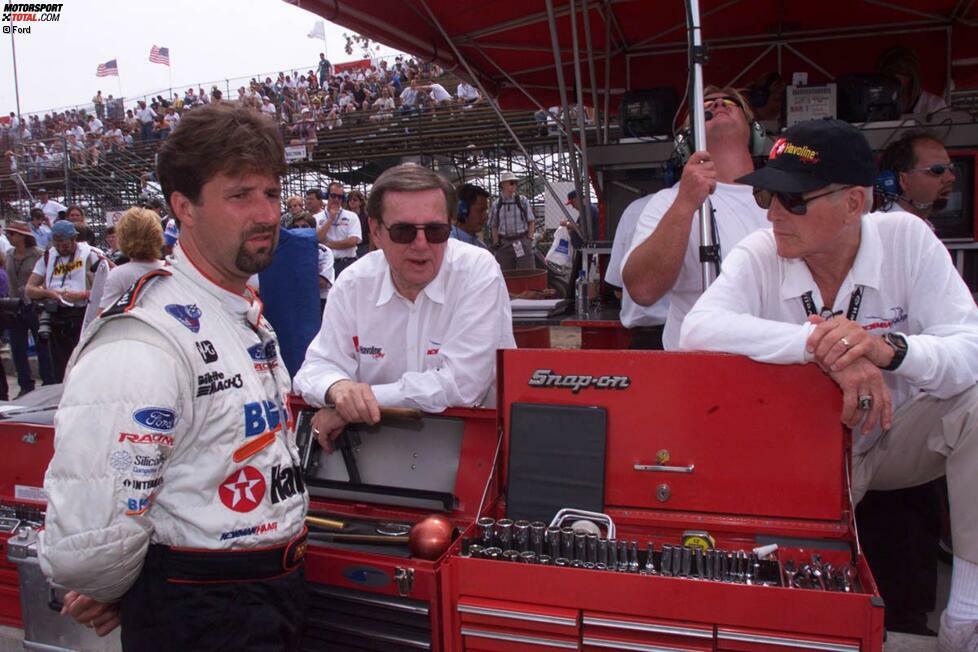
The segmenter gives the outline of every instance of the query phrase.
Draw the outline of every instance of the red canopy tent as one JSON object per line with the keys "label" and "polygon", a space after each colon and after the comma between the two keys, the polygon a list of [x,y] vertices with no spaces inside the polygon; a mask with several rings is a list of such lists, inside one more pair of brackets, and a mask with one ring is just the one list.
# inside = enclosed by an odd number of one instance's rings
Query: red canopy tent
{"label": "red canopy tent", "polygon": [[[871,71],[880,52],[893,45],[905,44],[916,50],[920,59],[924,88],[941,95],[951,78],[957,88],[978,86],[978,11],[973,0],[824,0],[815,3],[792,0],[701,0],[703,36],[712,56],[704,71],[707,82],[746,85],[768,71],[779,70],[789,81],[793,72],[808,72],[810,84],[819,84],[846,73]],[[560,105],[555,78],[555,60],[546,0],[292,0],[331,21],[469,77],[448,38],[490,93],[498,96],[504,108],[534,108],[528,94],[542,106]],[[590,104],[591,76],[587,62],[587,37],[583,17],[587,13],[597,92],[602,95],[607,84],[613,99],[625,90],[666,85],[676,86],[682,96],[687,74],[685,4],[680,0],[553,0],[556,36],[568,86],[574,87],[571,10],[574,6],[586,104]],[[611,47],[607,78],[604,57]]]}

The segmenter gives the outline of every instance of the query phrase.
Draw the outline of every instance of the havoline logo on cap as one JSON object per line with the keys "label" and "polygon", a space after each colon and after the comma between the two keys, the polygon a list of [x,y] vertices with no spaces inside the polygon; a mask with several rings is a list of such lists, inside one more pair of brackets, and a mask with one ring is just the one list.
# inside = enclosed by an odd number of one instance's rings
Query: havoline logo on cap
{"label": "havoline logo on cap", "polygon": [[815,164],[819,162],[819,152],[807,146],[800,146],[792,144],[785,138],[780,138],[775,143],[768,158],[772,160],[784,154],[795,156],[804,163]]}

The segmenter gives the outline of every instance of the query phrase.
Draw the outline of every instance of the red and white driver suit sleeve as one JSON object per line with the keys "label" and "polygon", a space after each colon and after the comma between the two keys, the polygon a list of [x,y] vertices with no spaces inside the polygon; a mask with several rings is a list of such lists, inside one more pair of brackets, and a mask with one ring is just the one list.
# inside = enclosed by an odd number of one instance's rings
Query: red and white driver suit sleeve
{"label": "red and white driver suit sleeve", "polygon": [[106,323],[71,368],[55,420],[55,453],[46,473],[44,487],[48,497],[45,528],[40,535],[39,559],[43,572],[56,583],[106,603],[121,597],[138,578],[153,530],[153,497],[161,488],[175,444],[186,439],[193,406],[184,391],[193,387],[171,346],[147,326],[129,318]]}

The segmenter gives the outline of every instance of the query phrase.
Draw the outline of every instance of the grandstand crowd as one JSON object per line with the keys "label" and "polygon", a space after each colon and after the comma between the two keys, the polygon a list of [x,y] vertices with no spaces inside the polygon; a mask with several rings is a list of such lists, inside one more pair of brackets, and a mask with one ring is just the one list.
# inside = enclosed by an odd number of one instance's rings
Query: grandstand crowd
{"label": "grandstand crowd", "polygon": [[98,165],[106,153],[165,140],[188,110],[214,102],[233,102],[273,117],[280,125],[287,144],[315,142],[317,130],[333,130],[347,122],[383,122],[397,115],[408,116],[445,109],[471,106],[483,101],[478,91],[468,83],[459,83],[453,96],[438,80],[443,71],[435,65],[397,56],[392,62],[380,60],[338,71],[321,53],[318,65],[304,74],[280,72],[274,80],[271,76],[252,78],[247,85],[239,86],[230,98],[215,85],[208,91],[202,86],[189,86],[183,94],[176,92],[168,99],[161,94],[137,101],[127,109],[124,100],[99,92],[92,98],[91,109],[77,108],[19,117],[12,111],[0,124],[0,147],[4,152],[5,166],[12,172],[19,172],[29,181],[43,178],[50,172],[61,171],[69,158],[72,165]]}

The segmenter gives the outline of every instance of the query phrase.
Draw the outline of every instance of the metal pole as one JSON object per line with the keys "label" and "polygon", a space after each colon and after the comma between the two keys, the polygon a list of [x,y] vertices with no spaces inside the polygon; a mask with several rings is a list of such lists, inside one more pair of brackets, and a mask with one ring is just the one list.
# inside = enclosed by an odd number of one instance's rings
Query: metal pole
{"label": "metal pole", "polygon": [[575,4],[575,0],[570,0],[570,15],[576,91],[577,113],[577,119],[580,138],[581,162],[580,182],[577,186],[579,208],[578,227],[584,227],[581,231],[587,239],[596,240],[599,235],[591,230],[590,204],[590,187],[588,171],[587,146],[587,134],[585,124],[585,115],[583,99],[583,85],[581,71],[579,44],[577,33],[577,16]]}
{"label": "metal pole", "polygon": [[605,0],[605,14],[604,12],[606,49],[605,54],[605,81],[604,112],[604,120],[603,143],[607,144],[609,140],[610,106],[611,80],[611,18],[610,13],[612,10],[609,0]]}
{"label": "metal pole", "polygon": [[597,141],[601,144],[601,123],[602,113],[599,109],[598,103],[597,82],[591,35],[590,18],[589,0],[583,0],[582,12],[585,32],[585,40],[590,80],[592,100],[592,104],[595,116],[595,125]]}
{"label": "metal pole", "polygon": [[19,98],[19,86],[16,55],[15,44],[15,38],[14,34],[15,30],[15,25],[11,23],[11,36],[12,58],[14,76],[16,105],[18,122],[18,130],[22,125],[21,110]]}
{"label": "metal pole", "polygon": [[[546,0],[547,14],[552,46],[554,54],[554,61],[562,112],[565,125],[565,130],[569,141],[572,141],[572,135],[573,131],[569,114],[567,110],[567,95],[561,55],[559,45],[559,39],[557,31],[553,0]],[[579,170],[576,162],[576,158],[573,147],[569,147],[568,151],[570,164],[575,188],[581,188],[581,182]],[[560,205],[564,206],[564,199],[557,197]],[[586,229],[583,237],[588,238],[590,234]],[[570,13],[573,17],[574,12],[572,5]],[[585,223],[585,230],[587,220],[579,220]]]}
{"label": "metal pole", "polygon": [[[692,131],[694,150],[699,151],[706,151],[705,116],[702,63],[702,38],[700,25],[699,0],[687,0],[687,20],[690,49],[690,59],[692,65],[690,103],[690,114],[692,118]],[[700,253],[703,286],[704,292],[715,279],[715,267],[705,254],[715,245],[710,220],[712,212],[708,197],[699,209]]]}
{"label": "metal pole", "polygon": [[425,0],[420,0],[421,3],[434,25],[451,48],[457,59],[464,67],[478,87],[481,94],[487,99],[487,103],[492,109],[535,172],[543,181],[545,186],[550,194],[557,202],[567,219],[571,219],[564,203],[564,199],[557,194],[543,172],[538,166],[510,125],[496,103],[487,92],[479,77],[474,72],[467,60],[458,49],[432,11]]}

